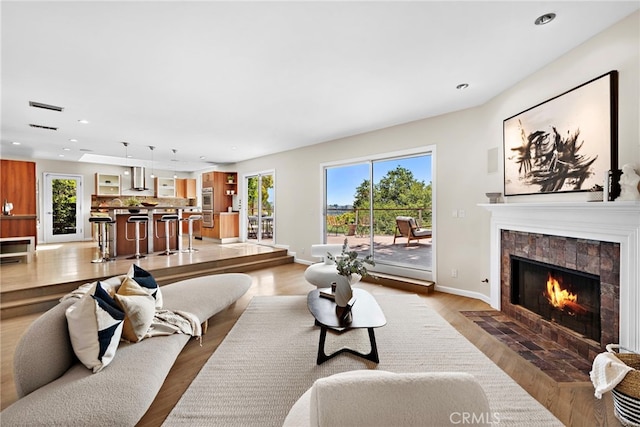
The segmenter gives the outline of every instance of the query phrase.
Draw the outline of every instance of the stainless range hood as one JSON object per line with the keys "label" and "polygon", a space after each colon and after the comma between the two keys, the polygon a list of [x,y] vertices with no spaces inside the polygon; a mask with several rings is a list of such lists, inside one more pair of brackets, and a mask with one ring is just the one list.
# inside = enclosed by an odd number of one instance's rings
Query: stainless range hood
{"label": "stainless range hood", "polygon": [[145,171],[144,167],[131,167],[131,189],[141,191],[149,189],[145,185]]}

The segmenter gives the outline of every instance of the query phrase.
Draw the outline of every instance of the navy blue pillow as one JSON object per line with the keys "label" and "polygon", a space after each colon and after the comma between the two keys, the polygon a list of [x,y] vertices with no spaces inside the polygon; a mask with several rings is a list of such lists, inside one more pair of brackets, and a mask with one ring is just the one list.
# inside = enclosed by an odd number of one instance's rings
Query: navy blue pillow
{"label": "navy blue pillow", "polygon": [[149,294],[155,298],[156,302],[156,308],[162,308],[162,296],[160,290],[160,288],[155,279],[149,272],[140,267],[135,264],[132,264],[133,270],[133,279],[141,286],[149,290]]}

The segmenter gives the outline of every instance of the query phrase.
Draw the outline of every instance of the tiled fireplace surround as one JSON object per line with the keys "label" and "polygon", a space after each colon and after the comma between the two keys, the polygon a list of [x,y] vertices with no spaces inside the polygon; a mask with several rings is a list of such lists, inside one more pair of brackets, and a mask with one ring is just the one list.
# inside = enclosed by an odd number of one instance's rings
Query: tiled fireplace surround
{"label": "tiled fireplace surround", "polygon": [[[501,311],[524,324],[531,330],[592,361],[598,353],[603,352],[607,343],[619,343],[619,264],[620,256],[618,243],[605,242],[508,230],[501,230]],[[511,303],[511,255],[560,267],[594,274],[600,277],[600,309],[601,339],[598,343],[557,324],[547,320],[519,305]]]}
{"label": "tiled fireplace surround", "polygon": [[[536,332],[591,360],[607,343],[618,342],[625,347],[638,352],[640,348],[640,202],[561,202],[557,203],[510,203],[481,205],[491,212],[491,241],[490,260],[491,306],[520,321]],[[557,326],[524,308],[510,303],[510,254],[567,268],[599,275],[601,279],[601,312],[602,338],[600,343],[586,339],[567,329]]]}

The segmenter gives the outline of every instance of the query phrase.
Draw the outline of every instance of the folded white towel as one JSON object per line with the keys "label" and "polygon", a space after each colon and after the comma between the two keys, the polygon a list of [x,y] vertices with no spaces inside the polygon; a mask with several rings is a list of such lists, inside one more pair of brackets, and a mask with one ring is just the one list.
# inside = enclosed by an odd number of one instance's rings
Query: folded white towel
{"label": "folded white towel", "polygon": [[590,373],[590,377],[595,389],[595,397],[599,399],[603,396],[601,395],[611,390],[621,382],[629,371],[634,370],[619,359],[612,353],[606,352],[597,355],[593,362],[592,369]]}

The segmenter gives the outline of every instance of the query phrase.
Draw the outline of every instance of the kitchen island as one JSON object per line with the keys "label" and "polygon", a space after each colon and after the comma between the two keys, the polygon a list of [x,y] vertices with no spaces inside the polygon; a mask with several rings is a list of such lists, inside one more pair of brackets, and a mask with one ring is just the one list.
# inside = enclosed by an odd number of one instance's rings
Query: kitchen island
{"label": "kitchen island", "polygon": [[[112,226],[111,252],[112,256],[129,256],[135,254],[135,243],[133,239],[135,234],[135,225],[127,222],[130,217],[143,215],[149,217],[146,236],[141,233],[140,245],[140,254],[150,254],[166,250],[166,244],[164,223],[157,222],[163,215],[176,214],[181,219],[186,216],[185,213],[200,213],[202,208],[195,206],[170,206],[159,205],[152,207],[139,207],[135,208],[104,206],[96,206],[91,208],[91,216],[107,215],[116,221]],[[170,226],[174,236],[170,238],[170,250],[182,251],[182,242],[183,228],[180,222]]]}

